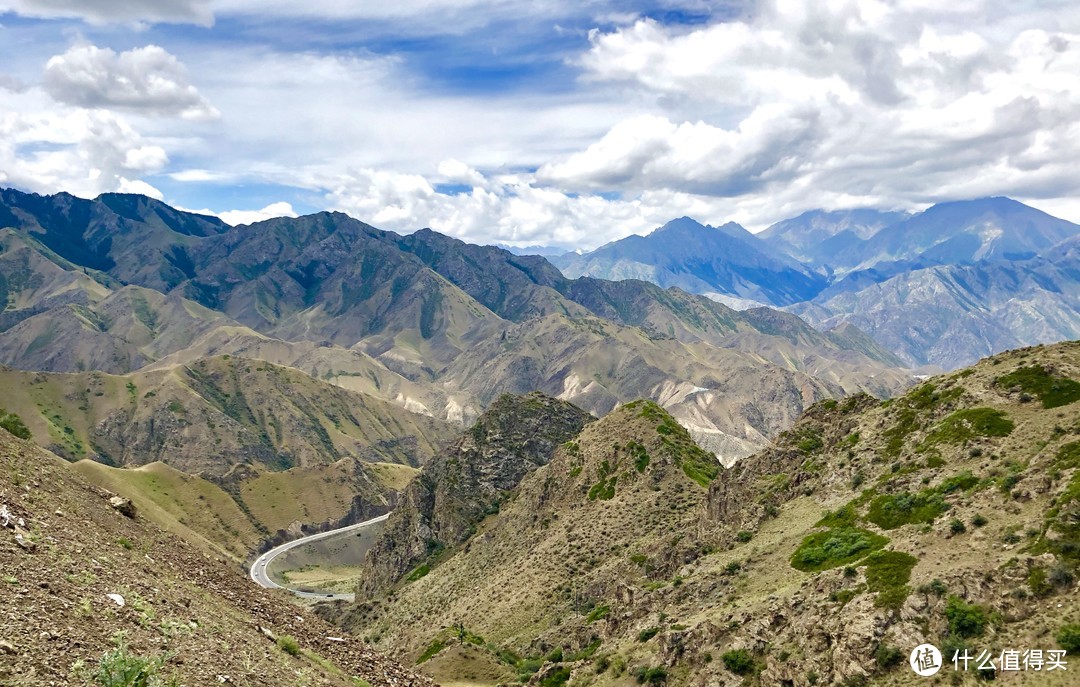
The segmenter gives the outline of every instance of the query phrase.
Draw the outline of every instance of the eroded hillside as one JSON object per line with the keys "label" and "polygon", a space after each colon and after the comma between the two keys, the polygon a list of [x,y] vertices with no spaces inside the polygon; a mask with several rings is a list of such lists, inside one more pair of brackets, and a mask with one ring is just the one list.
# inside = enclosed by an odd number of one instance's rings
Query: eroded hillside
{"label": "eroded hillside", "polygon": [[[478,525],[476,534],[401,583],[392,593],[351,608],[342,619],[400,657],[442,678],[468,674],[491,683],[519,678],[545,685],[661,683],[681,685],[791,684],[909,684],[908,653],[921,642],[935,643],[946,653],[1035,649],[1076,651],[1080,603],[1076,581],[1080,554],[1080,342],[1006,352],[959,372],[929,380],[908,394],[884,403],[867,396],[818,403],[770,448],[725,471],[699,456],[683,429],[652,403],[628,404],[587,428],[523,481],[514,495]],[[1028,670],[1001,675],[1013,684],[1070,684],[1071,673]],[[954,679],[974,680],[976,668]]]}

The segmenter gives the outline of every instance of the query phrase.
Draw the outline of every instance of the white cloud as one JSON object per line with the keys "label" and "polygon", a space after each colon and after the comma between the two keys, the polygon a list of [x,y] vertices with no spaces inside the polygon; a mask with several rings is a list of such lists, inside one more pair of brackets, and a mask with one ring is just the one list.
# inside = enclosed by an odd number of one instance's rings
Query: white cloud
{"label": "white cloud", "polygon": [[32,91],[9,99],[8,104],[17,106],[0,112],[0,182],[39,192],[50,193],[62,190],[84,197],[93,197],[103,192],[138,189],[142,193],[160,198],[161,193],[141,178],[161,170],[169,161],[164,149],[147,141],[124,119],[112,113],[98,110],[68,109],[61,111],[42,107],[44,98]]}
{"label": "white cloud", "polygon": [[[216,213],[220,219],[233,226],[253,223],[279,217],[298,217],[290,202],[276,202],[258,210],[235,210]],[[215,214],[208,211],[201,211],[205,214]]]}
{"label": "white cloud", "polygon": [[155,115],[172,115],[195,120],[217,118],[220,114],[189,81],[187,71],[177,58],[158,46],[149,45],[120,53],[90,45],[80,45],[49,59],[45,67],[43,85],[46,91],[59,102],[89,108],[120,109]]}
{"label": "white cloud", "polygon": [[214,20],[211,8],[212,0],[0,0],[0,12],[12,12],[25,16],[41,18],[78,18],[96,24],[115,22],[122,23],[164,22],[190,23],[208,25]]}

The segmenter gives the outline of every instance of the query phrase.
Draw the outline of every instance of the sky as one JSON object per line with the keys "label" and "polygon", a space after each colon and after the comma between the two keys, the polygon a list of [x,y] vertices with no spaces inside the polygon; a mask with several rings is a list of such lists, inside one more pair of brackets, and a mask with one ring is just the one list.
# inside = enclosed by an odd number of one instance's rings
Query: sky
{"label": "sky", "polygon": [[113,191],[144,193],[185,209],[212,213],[235,225],[275,216],[339,210],[379,227],[405,233],[427,226],[470,242],[590,248],[686,215],[714,225],[734,220],[755,231],[810,209],[874,208],[916,210],[944,201],[1006,194],[1074,222],[1080,219],[1080,5],[1072,0],[624,0],[399,0],[389,3],[326,0],[0,0],[0,185],[41,193],[69,192],[86,198]]}

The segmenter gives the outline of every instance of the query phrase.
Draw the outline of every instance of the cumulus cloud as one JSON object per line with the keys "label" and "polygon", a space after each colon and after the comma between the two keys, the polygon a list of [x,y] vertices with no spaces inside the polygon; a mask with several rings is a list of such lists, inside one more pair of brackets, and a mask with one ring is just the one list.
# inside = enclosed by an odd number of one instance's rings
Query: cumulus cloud
{"label": "cumulus cloud", "polygon": [[45,67],[43,85],[46,91],[59,102],[89,108],[123,109],[149,114],[178,116],[187,119],[214,119],[220,114],[189,81],[187,71],[177,58],[158,46],[149,45],[120,53],[90,45],[80,45],[49,59]]}
{"label": "cumulus cloud", "polygon": [[[276,202],[258,210],[234,210],[217,213],[218,218],[233,226],[253,223],[279,217],[298,217],[290,202]],[[207,214],[212,214],[207,211],[203,211]]]}
{"label": "cumulus cloud", "polygon": [[78,18],[96,24],[115,22],[128,23],[170,22],[209,25],[214,20],[211,8],[212,0],[95,0],[91,1],[83,0],[0,0],[0,12],[12,12],[25,16],[41,18]]}
{"label": "cumulus cloud", "polygon": [[751,18],[685,30],[642,19],[632,25],[590,35],[590,48],[579,60],[587,82],[599,88],[610,84],[652,100],[661,114],[630,117],[612,127],[599,141],[541,167],[539,179],[560,187],[600,190],[659,190],[731,197],[731,215],[753,215],[757,226],[823,203],[916,207],[940,200],[1004,193],[1032,199],[1080,193],[1080,130],[1080,11],[1053,0],[1034,9],[985,0],[945,4],[852,0],[824,3],[777,0],[762,3]]}
{"label": "cumulus cloud", "polygon": [[131,191],[161,198],[162,194],[142,178],[160,171],[168,162],[168,155],[162,147],[146,141],[126,120],[116,114],[99,110],[71,109],[60,111],[44,109],[38,94],[29,92],[9,100],[15,107],[0,114],[0,183],[45,193],[63,190],[85,197],[92,197],[107,191]]}

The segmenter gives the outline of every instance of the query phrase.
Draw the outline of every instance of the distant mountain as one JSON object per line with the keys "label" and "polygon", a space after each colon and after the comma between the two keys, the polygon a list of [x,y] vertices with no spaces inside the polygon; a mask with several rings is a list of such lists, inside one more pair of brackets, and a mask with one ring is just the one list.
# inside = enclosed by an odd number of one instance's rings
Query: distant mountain
{"label": "distant mountain", "polygon": [[581,255],[572,254],[552,259],[567,277],[590,276],[608,280],[641,279],[666,287],[675,286],[693,293],[730,297],[763,305],[786,305],[811,299],[827,284],[826,279],[798,262],[773,250],[737,224],[730,223],[718,228],[704,225],[686,217],[668,223],[646,236],[630,236]]}
{"label": "distant mountain", "polygon": [[836,255],[868,239],[884,228],[908,219],[910,214],[902,212],[886,212],[870,209],[856,209],[835,211],[812,210],[793,218],[776,223],[758,234],[758,238],[777,250],[797,260],[816,267],[836,267]]}
{"label": "distant mountain", "polygon": [[863,269],[882,263],[906,260],[922,260],[940,264],[970,263],[982,260],[1018,260],[1030,258],[1058,243],[1080,234],[1080,226],[1057,218],[1008,198],[997,197],[966,201],[941,203],[898,223],[882,229],[865,240],[837,253],[836,263],[854,269]]}
{"label": "distant mountain", "polygon": [[501,243],[497,243],[493,246],[503,249],[515,255],[537,255],[547,257],[554,257],[575,252],[567,249],[542,245],[532,245],[521,247]]}
{"label": "distant mountain", "polygon": [[823,328],[843,323],[852,324],[911,366],[934,365],[950,370],[997,352],[1026,345],[1080,339],[1080,251],[1062,245],[1052,260],[1042,257],[1017,261],[982,261],[972,264],[944,265],[904,272],[884,280],[825,294],[815,302],[792,306],[790,310]]}

